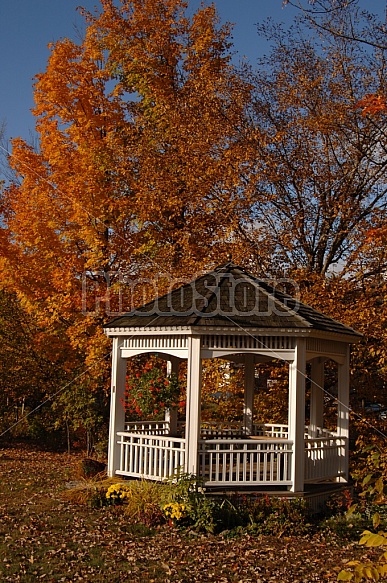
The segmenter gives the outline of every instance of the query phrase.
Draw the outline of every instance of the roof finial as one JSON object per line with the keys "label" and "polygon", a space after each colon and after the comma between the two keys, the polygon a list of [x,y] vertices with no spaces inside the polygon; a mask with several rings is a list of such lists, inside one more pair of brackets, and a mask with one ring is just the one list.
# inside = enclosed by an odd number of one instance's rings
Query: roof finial
{"label": "roof finial", "polygon": [[229,253],[227,255],[227,260],[230,264],[232,261],[232,255],[233,254]]}

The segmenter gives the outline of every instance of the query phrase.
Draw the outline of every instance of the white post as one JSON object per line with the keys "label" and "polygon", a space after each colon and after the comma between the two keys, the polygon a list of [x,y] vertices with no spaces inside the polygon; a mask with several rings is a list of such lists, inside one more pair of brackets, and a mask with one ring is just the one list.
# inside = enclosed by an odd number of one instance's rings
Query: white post
{"label": "white post", "polygon": [[296,340],[296,346],[294,350],[294,360],[289,363],[289,415],[288,419],[289,427],[289,438],[293,443],[292,447],[291,480],[292,484],[290,490],[294,492],[302,492],[304,489],[304,466],[305,462],[304,458],[305,454],[304,432],[305,420],[305,384],[306,362],[306,345],[304,337]]}
{"label": "white post", "polygon": [[200,437],[201,407],[201,382],[202,374],[201,351],[201,338],[193,336],[188,338],[188,359],[187,382],[186,430],[186,447],[187,451],[186,460],[186,472],[194,475],[198,475],[198,444]]}
{"label": "white post", "polygon": [[[176,407],[172,409],[165,409],[165,420],[169,425],[169,435],[173,436],[177,436],[177,422],[178,412]],[[174,358],[167,362],[167,376],[170,376],[172,373],[178,377],[179,371],[179,365],[180,363],[178,359]]]}
{"label": "white post", "polygon": [[255,369],[254,354],[245,354],[244,381],[244,428],[247,435],[251,435],[253,432],[253,421],[254,399],[255,373]]}
{"label": "white post", "polygon": [[113,337],[112,358],[111,383],[110,417],[109,430],[108,459],[107,473],[109,477],[113,477],[120,466],[120,447],[117,443],[117,432],[125,429],[125,411],[122,402],[124,398],[126,378],[126,359],[121,358],[121,347],[124,341],[122,337]]}
{"label": "white post", "polygon": [[311,367],[311,387],[310,410],[310,421],[308,433],[310,437],[318,437],[318,428],[323,428],[324,388],[324,360],[321,356],[312,360]]}
{"label": "white post", "polygon": [[340,463],[340,471],[341,477],[340,481],[348,481],[349,473],[349,395],[350,373],[350,347],[347,345],[343,364],[338,364],[338,409],[337,434],[341,437],[345,438],[345,444],[341,450]]}

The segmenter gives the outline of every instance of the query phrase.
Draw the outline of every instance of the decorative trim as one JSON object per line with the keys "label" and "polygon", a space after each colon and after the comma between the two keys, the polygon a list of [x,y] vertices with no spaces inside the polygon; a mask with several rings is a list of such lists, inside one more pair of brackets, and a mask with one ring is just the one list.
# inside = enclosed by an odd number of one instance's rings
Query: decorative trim
{"label": "decorative trim", "polygon": [[242,336],[229,334],[225,335],[207,334],[202,337],[202,348],[210,350],[213,349],[235,349],[239,351],[255,349],[253,350],[261,350],[265,351],[270,350],[291,350],[295,348],[295,338],[287,336],[258,336],[248,335]]}
{"label": "decorative trim", "polygon": [[344,355],[346,354],[347,344],[345,343],[332,340],[326,340],[319,338],[307,338],[306,351],[322,354],[331,354]]}
{"label": "decorative trim", "polygon": [[188,343],[188,336],[184,335],[157,335],[153,336],[133,336],[125,339],[123,345],[123,349],[153,349],[157,350],[168,349],[187,349]]}

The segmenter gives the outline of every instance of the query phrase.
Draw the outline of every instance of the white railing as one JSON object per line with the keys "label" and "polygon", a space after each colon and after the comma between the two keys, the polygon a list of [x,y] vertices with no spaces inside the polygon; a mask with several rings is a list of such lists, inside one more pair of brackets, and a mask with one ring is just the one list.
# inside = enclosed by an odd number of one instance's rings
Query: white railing
{"label": "white railing", "polygon": [[310,438],[305,440],[305,482],[308,483],[326,480],[332,480],[336,478],[343,477],[342,465],[342,461],[345,455],[346,443],[346,437],[332,437]]}
{"label": "white railing", "polygon": [[290,472],[292,451],[292,442],[281,440],[262,441],[246,439],[237,440],[229,439],[218,439],[210,440],[206,439],[199,442],[199,474],[204,480],[205,484],[218,486],[235,484],[242,485],[290,485]]}
{"label": "white railing", "polygon": [[253,424],[253,435],[269,437],[274,438],[288,439],[288,425],[280,424]]}
{"label": "white railing", "polygon": [[[323,428],[317,427],[317,437],[334,438],[338,437],[336,432]],[[307,437],[308,438],[309,438],[308,434]]]}
{"label": "white railing", "polygon": [[[207,421],[201,423],[200,433],[202,438],[206,439],[217,438],[241,438],[250,434],[242,422],[223,422]],[[151,421],[125,422],[125,431],[149,435],[170,435],[170,423],[164,420],[162,421]],[[269,438],[275,438],[288,439],[288,425],[271,423],[261,424],[254,424],[251,435],[255,436],[261,436]],[[334,432],[319,427],[315,429],[317,433],[316,438],[333,438],[337,436]],[[185,422],[179,421],[177,427],[180,436],[184,436],[185,428]],[[305,439],[309,439],[308,426],[305,429]]]}
{"label": "white railing", "polygon": [[120,451],[120,469],[116,471],[117,474],[126,476],[139,477],[155,480],[163,480],[173,475],[184,467],[185,463],[185,439],[172,437],[152,436],[148,436],[138,433],[118,432]]}
{"label": "white railing", "polygon": [[202,438],[207,438],[211,439],[220,438],[225,438],[240,437],[246,435],[246,428],[244,427],[242,422],[229,422],[225,423],[219,422],[202,422],[200,428],[200,433]]}
{"label": "white railing", "polygon": [[[242,424],[203,424],[202,433],[203,438],[199,441],[198,472],[207,484],[215,486],[238,485],[291,485],[292,442],[287,439],[287,425],[267,424],[254,427],[255,436],[248,437],[242,434]],[[154,480],[162,480],[184,470],[186,458],[186,439],[167,435],[170,425],[166,422],[138,422],[126,424],[127,431],[117,433],[120,455],[120,465],[117,474],[132,477],[142,477]],[[305,483],[309,483],[344,478],[346,438],[332,435],[305,439]]]}
{"label": "white railing", "polygon": [[[203,422],[201,425],[201,435],[207,437],[219,437],[221,438],[246,436],[250,434],[242,422],[229,422],[225,423],[219,422]],[[277,423],[263,423],[259,424],[253,424],[251,436],[262,436],[270,438],[275,438],[288,439],[289,436],[288,425]],[[336,437],[335,433],[324,428],[317,427],[316,430],[318,438],[323,437],[329,438]],[[305,439],[309,438],[308,427],[305,427]]]}
{"label": "white railing", "polygon": [[168,435],[170,431],[170,425],[168,421],[142,421],[138,422],[125,422],[125,431],[132,433],[144,434],[149,435]]}
{"label": "white railing", "polygon": [[[244,426],[243,422],[229,422],[225,423],[219,422],[202,422],[200,430],[201,436],[205,438],[214,438],[241,437],[250,435],[248,429]],[[258,436],[262,436],[270,438],[275,438],[288,439],[288,426],[283,424],[254,424],[252,430],[252,435]]]}

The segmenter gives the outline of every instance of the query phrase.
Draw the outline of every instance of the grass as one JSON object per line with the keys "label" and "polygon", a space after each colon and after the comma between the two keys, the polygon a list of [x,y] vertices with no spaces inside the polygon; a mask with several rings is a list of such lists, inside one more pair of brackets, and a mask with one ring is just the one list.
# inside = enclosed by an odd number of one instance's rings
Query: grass
{"label": "grass", "polygon": [[[152,528],[135,522],[122,508],[113,506],[93,508],[65,498],[66,484],[76,476],[81,456],[45,452],[27,448],[7,447],[0,450],[0,581],[30,583],[43,582],[138,583],[241,583],[279,581],[285,583],[322,581],[333,583],[346,560],[364,555],[364,549],[358,549],[356,544],[334,540],[326,541],[323,535],[283,538],[243,535],[233,538],[182,532],[167,526]],[[149,486],[149,500],[153,500],[152,486]]]}

